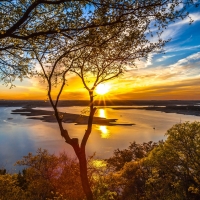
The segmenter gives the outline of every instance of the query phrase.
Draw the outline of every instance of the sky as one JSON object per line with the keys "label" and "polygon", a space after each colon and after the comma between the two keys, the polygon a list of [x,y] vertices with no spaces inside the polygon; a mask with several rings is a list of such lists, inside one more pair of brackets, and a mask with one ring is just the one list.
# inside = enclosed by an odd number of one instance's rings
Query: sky
{"label": "sky", "polygon": [[[96,98],[99,99],[103,98],[110,100],[114,99],[123,100],[200,100],[200,8],[190,10],[190,15],[194,21],[190,26],[189,23],[189,19],[185,19],[181,21],[178,21],[170,25],[167,30],[163,33],[162,38],[167,39],[171,38],[171,40],[164,48],[165,52],[157,54],[153,53],[149,55],[147,60],[137,62],[137,67],[129,68],[129,70],[121,76],[113,80],[106,83],[109,90],[105,95],[96,94]],[[1,89],[0,99],[19,100],[47,100],[47,85],[39,79],[35,77],[36,78],[25,79],[21,82],[17,80],[14,82],[15,87],[11,89],[0,82],[0,91]],[[69,100],[76,99],[88,99],[89,97],[79,78],[70,75],[61,97],[63,99]]]}

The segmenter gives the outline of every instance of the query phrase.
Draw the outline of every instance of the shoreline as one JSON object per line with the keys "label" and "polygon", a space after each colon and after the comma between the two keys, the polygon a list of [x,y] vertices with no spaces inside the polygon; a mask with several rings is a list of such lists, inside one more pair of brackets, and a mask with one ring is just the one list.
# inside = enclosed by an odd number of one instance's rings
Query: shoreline
{"label": "shoreline", "polygon": [[121,107],[111,108],[115,110],[134,109],[143,110],[158,111],[166,113],[173,113],[187,115],[200,116],[200,105],[198,106],[190,106],[186,105],[184,106],[165,106],[161,107],[157,106],[149,107]]}
{"label": "shoreline", "polygon": [[[40,120],[44,122],[56,123],[57,121],[54,115],[54,111],[40,110],[35,109],[31,108],[21,108],[13,110],[12,110],[11,114],[17,115],[18,114],[23,116],[27,116],[27,120],[28,119]],[[88,121],[88,116],[79,114],[75,114],[63,112],[59,112],[59,114],[62,118],[62,122],[67,123],[73,123],[76,125],[87,125]],[[93,124],[101,125],[106,126],[132,126],[136,124],[130,123],[125,123],[117,122],[118,119],[110,119],[99,117],[95,117],[94,115],[93,120]]]}

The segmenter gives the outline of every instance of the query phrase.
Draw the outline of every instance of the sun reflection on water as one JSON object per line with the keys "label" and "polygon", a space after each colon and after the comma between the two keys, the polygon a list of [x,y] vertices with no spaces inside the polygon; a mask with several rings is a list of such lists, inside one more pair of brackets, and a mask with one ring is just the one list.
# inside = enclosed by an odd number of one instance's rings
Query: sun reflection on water
{"label": "sun reflection on water", "polygon": [[[98,130],[102,131],[101,132],[101,138],[109,138],[110,137],[110,133],[107,126],[103,125],[99,126],[98,125]],[[106,113],[104,109],[99,109],[98,115],[100,116],[98,117],[106,118]]]}
{"label": "sun reflection on water", "polygon": [[106,118],[106,114],[104,109],[99,109],[99,117]]}
{"label": "sun reflection on water", "polygon": [[99,130],[101,131],[101,138],[109,138],[110,136],[109,129],[108,131],[107,126],[99,126]]}

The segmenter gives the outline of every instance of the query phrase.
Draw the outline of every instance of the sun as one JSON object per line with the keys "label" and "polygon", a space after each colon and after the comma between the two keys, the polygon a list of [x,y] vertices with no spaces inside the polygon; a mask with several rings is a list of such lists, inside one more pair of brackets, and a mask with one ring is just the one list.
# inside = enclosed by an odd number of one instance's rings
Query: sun
{"label": "sun", "polygon": [[109,92],[110,88],[111,87],[107,84],[99,84],[96,88],[96,93],[100,95],[103,95]]}

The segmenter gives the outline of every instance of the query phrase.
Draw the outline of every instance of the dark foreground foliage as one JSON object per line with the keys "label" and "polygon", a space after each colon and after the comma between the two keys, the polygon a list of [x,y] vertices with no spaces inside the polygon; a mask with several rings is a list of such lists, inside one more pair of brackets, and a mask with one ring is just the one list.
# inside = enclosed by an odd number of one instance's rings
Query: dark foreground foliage
{"label": "dark foreground foliage", "polygon": [[[122,150],[116,149],[112,157],[104,161],[96,160],[93,158],[88,159],[88,170],[89,178],[93,194],[96,200],[184,200],[200,200],[200,122],[194,122],[192,123],[186,122],[184,123],[175,125],[170,129],[166,133],[167,138],[165,142],[161,141],[157,143],[151,142],[140,144],[134,142],[126,149]],[[30,153],[21,160],[17,162],[17,165],[23,165],[27,167],[21,172],[17,174],[9,174],[3,169],[0,170],[0,200],[50,200],[54,199],[61,200],[84,200],[85,198],[81,185],[77,160],[69,158],[64,152],[58,156],[52,155],[45,150],[38,149],[37,154],[33,155]]]}

